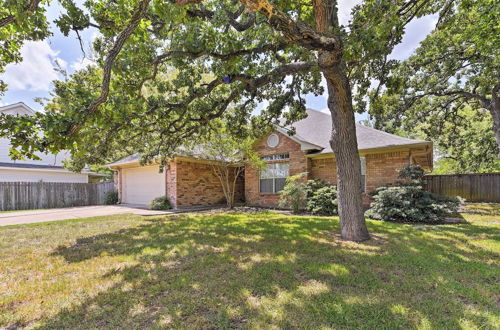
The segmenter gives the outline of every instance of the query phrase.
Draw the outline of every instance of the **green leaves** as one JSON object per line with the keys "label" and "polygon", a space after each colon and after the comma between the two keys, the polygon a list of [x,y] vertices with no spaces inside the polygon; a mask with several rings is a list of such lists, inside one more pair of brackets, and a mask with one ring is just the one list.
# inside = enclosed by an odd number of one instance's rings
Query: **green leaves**
{"label": "green leaves", "polygon": [[[436,27],[422,42],[414,54],[407,60],[391,68],[391,72],[385,83],[385,89],[372,90],[370,94],[370,113],[377,119],[377,127],[392,130],[399,127],[408,132],[435,141],[445,159],[451,160],[454,165],[447,168],[456,172],[481,171],[495,168],[493,159],[499,153],[500,137],[500,108],[492,100],[498,97],[493,91],[500,86],[500,50],[498,17],[500,16],[500,6],[497,1],[485,0],[454,1],[441,9]],[[495,131],[498,136],[495,143]]]}

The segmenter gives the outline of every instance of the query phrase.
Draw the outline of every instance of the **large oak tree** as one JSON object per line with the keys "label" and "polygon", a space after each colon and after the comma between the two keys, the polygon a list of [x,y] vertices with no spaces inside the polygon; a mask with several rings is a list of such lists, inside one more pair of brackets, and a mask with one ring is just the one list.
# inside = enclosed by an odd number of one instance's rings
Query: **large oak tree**
{"label": "large oak tree", "polygon": [[45,113],[29,118],[2,118],[2,135],[11,137],[14,147],[13,156],[30,156],[37,150],[51,151],[70,147],[76,169],[86,163],[98,163],[117,155],[116,151],[141,151],[144,162],[158,156],[164,161],[184,141],[207,131],[213,118],[223,118],[234,134],[241,134],[252,112],[260,102],[269,101],[269,105],[260,116],[252,119],[256,128],[285,117],[288,123],[305,116],[304,94],[324,92],[320,81],[326,81],[327,104],[332,116],[331,145],[336,158],[342,238],[361,241],[369,238],[363,214],[360,186],[360,166],[354,117],[353,96],[360,106],[372,81],[383,79],[392,64],[387,57],[402,38],[406,24],[416,17],[440,10],[447,1],[407,0],[366,0],[353,8],[351,20],[346,27],[339,24],[337,0],[290,1],[286,0],[87,0],[84,11],[71,0],[61,0],[67,11],[55,22],[64,33],[77,32],[89,27],[98,28],[102,36],[94,42],[94,56],[97,64],[72,75],[65,81],[56,82],[52,100],[45,108]]}

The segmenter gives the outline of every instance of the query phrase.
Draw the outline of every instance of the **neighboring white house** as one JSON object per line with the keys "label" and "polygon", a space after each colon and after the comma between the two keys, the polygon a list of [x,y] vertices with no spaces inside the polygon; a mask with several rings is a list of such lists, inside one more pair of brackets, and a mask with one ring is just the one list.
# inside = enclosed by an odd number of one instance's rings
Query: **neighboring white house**
{"label": "neighboring white house", "polygon": [[[69,157],[69,151],[63,151],[57,154],[36,154],[42,159],[38,160],[18,160],[14,161],[10,159],[9,155],[10,143],[8,139],[0,138],[0,182],[62,182],[85,183],[89,182],[92,176],[99,176],[98,174],[88,171],[82,171],[82,173],[76,173],[63,168],[63,161]],[[22,116],[28,116],[33,115],[35,111],[23,103],[19,102],[11,105],[0,107],[0,113]]]}

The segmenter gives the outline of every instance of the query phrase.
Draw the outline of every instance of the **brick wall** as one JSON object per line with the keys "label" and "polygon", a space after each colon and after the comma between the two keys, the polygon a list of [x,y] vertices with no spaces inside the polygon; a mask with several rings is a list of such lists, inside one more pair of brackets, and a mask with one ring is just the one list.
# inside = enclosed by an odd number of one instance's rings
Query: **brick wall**
{"label": "brick wall", "polygon": [[[410,162],[410,151],[400,151],[398,152],[390,152],[366,155],[366,193],[374,191],[378,187],[390,185],[398,179],[399,170]],[[320,179],[336,185],[336,166],[334,158],[311,159],[310,174],[309,179]],[[363,194],[363,203],[365,207],[369,207],[371,200],[371,195]]]}
{"label": "brick wall", "polygon": [[367,171],[367,177],[366,188],[368,192],[373,191],[378,187],[390,185],[397,180],[399,173],[398,171],[404,166],[410,163],[410,150],[406,151],[390,152],[366,155]]}
{"label": "brick wall", "polygon": [[[290,175],[294,175],[300,173],[308,171],[310,164],[309,159],[305,157],[305,153],[300,148],[300,144],[294,141],[289,137],[280,133],[275,132],[279,137],[279,144],[274,148],[267,146],[267,139],[269,135],[267,135],[262,139],[256,142],[254,146],[256,151],[259,156],[288,153],[290,158],[288,161]],[[259,188],[260,175],[259,170],[248,166],[245,172],[245,198],[248,205],[256,206],[277,207],[279,202],[279,194],[261,194]],[[284,162],[282,161],[273,161],[276,162]]]}
{"label": "brick wall", "polygon": [[169,162],[168,164],[168,168],[166,172],[166,190],[167,194],[166,194],[173,208],[177,208],[177,166],[176,162]]}
{"label": "brick wall", "polygon": [[[226,200],[219,180],[213,172],[211,165],[206,163],[185,161],[186,160],[176,160],[175,165],[175,177],[176,181],[175,194],[175,205],[180,208],[184,207],[202,205],[210,205],[225,204]],[[236,187],[235,201],[242,201],[244,185],[242,176],[238,181]]]}
{"label": "brick wall", "polygon": [[327,158],[321,158],[311,159],[311,163],[310,170],[308,178],[311,179],[318,179],[326,181],[332,184],[336,184],[337,180],[336,173],[336,163],[333,157]]}

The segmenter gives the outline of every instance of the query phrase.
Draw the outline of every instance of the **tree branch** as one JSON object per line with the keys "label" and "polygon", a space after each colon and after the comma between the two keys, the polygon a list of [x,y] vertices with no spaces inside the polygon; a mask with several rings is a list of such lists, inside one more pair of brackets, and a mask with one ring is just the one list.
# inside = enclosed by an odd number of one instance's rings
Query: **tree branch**
{"label": "tree branch", "polygon": [[[268,23],[274,28],[283,33],[283,35],[291,41],[305,48],[313,50],[338,51],[341,49],[341,43],[339,37],[325,33],[318,32],[306,23],[301,21],[295,21],[266,0],[238,0],[251,11],[258,12],[263,15],[268,19]],[[180,6],[195,4],[200,4],[204,0],[176,0],[175,3]],[[207,17],[206,11],[202,14]]]}
{"label": "tree branch", "polygon": [[[27,6],[23,9],[23,14],[28,14],[36,10],[41,1],[42,0],[30,0],[30,1]],[[1,28],[9,24],[13,23],[16,19],[15,15],[11,14],[1,18],[0,19],[0,28]]]}
{"label": "tree branch", "polygon": [[[96,112],[99,106],[106,101],[109,93],[109,86],[110,84],[112,67],[125,42],[134,31],[146,13],[150,0],[141,0],[137,8],[135,8],[132,14],[131,20],[118,36],[104,63],[102,85],[100,95],[95,99],[91,103],[86,110],[84,117],[81,121],[85,121],[86,118]],[[69,137],[78,131],[82,123],[78,123],[71,126],[67,134]]]}

